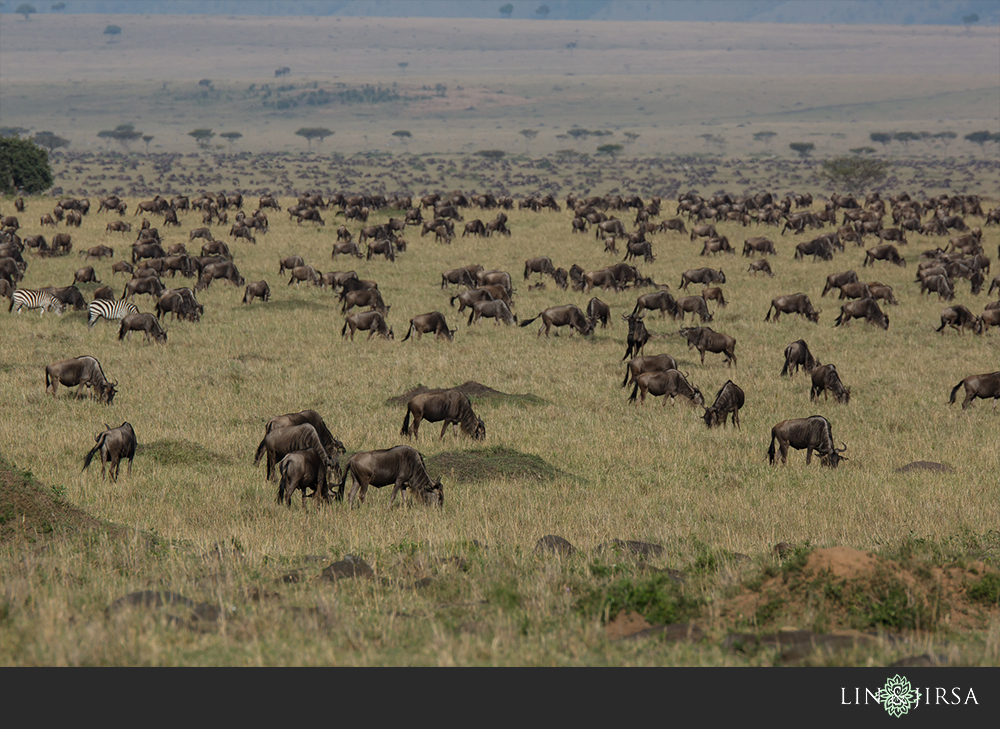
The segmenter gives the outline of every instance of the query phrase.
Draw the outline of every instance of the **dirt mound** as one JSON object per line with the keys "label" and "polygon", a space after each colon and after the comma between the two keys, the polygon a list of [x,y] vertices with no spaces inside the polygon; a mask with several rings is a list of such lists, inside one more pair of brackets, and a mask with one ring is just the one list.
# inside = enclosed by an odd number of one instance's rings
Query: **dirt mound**
{"label": "dirt mound", "polygon": [[444,452],[424,459],[431,476],[466,483],[480,482],[496,478],[503,478],[512,480],[549,481],[561,476],[573,478],[571,474],[562,471],[535,455],[527,454],[501,446],[496,446],[456,452]]}
{"label": "dirt mound", "polygon": [[471,401],[484,400],[507,402],[516,402],[524,404],[543,404],[545,400],[529,393],[523,394],[508,394],[474,381],[469,381],[452,388],[429,388],[423,385],[419,385],[398,396],[387,399],[385,405],[404,405],[417,395],[428,392],[442,392],[448,389],[455,389],[469,397]]}
{"label": "dirt mound", "polygon": [[33,541],[43,535],[72,532],[106,526],[85,512],[64,502],[53,489],[48,489],[37,482],[30,471],[21,471],[0,458],[0,543],[18,539]]}
{"label": "dirt mound", "polygon": [[941,566],[924,562],[904,564],[845,546],[795,553],[779,569],[768,568],[757,578],[746,583],[739,594],[720,603],[720,614],[726,622],[752,624],[760,629],[793,625],[821,632],[841,630],[864,630],[874,628],[892,631],[978,628],[1000,614],[1000,571],[979,561],[959,562]]}

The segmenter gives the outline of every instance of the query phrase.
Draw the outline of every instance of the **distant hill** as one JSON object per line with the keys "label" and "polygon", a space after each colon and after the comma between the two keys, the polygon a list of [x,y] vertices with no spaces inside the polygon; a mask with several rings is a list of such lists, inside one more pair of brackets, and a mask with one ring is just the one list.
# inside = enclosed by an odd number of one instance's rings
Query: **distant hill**
{"label": "distant hill", "polygon": [[[963,25],[970,16],[978,16],[977,25],[1000,25],[1000,2],[993,0],[649,0],[478,0],[208,0],[181,2],[174,0],[65,0],[63,9],[55,10],[48,0],[42,0],[35,5],[38,13],[167,14],[380,17],[504,18],[550,20],[674,21],[928,25]],[[9,0],[0,7],[0,12],[12,14],[20,4]],[[501,14],[500,9],[510,5],[510,14]]]}

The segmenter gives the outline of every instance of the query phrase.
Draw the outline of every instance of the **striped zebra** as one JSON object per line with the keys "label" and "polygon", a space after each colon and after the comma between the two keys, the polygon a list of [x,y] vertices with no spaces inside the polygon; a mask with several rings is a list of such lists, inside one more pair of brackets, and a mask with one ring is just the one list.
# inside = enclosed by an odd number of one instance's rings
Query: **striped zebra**
{"label": "striped zebra", "polygon": [[115,301],[100,299],[96,299],[88,305],[89,320],[87,325],[91,327],[102,317],[109,320],[122,320],[126,315],[139,312],[138,308],[132,303],[122,300]]}
{"label": "striped zebra", "polygon": [[17,309],[16,313],[20,313],[22,309],[39,309],[42,316],[48,310],[54,309],[57,314],[62,314],[64,309],[63,304],[50,293],[45,291],[25,289],[18,289],[13,292],[8,310],[10,313],[16,305]]}

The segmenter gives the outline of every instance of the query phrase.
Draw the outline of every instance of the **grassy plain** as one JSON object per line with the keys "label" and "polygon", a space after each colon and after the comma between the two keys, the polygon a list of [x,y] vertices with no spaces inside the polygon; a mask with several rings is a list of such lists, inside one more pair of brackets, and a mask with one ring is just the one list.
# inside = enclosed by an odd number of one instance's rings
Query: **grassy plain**
{"label": "grassy plain", "polygon": [[[998,337],[934,333],[944,303],[921,295],[912,281],[919,251],[943,242],[915,237],[904,251],[909,267],[862,269],[863,250],[850,248],[829,263],[792,260],[793,245],[806,237],[719,225],[737,249],[749,235],[768,234],[777,242],[773,279],[752,277],[742,257],[701,258],[701,246],[676,233],[653,236],[656,261],[638,268],[676,291],[683,269],[723,267],[728,307],[716,309],[712,327],[738,338],[736,368],[709,354],[704,364],[673,335],[680,323],[649,317],[650,353],[670,352],[709,400],[729,377],[748,393],[740,430],[707,430],[693,407],[630,404],[622,387],[625,329],[621,319],[640,291],[596,293],[613,307],[613,326],[592,336],[537,337],[537,329],[468,325],[450,306],[439,273],[470,262],[509,271],[516,281],[515,314],[528,319],[549,305],[586,303],[592,293],[529,288],[520,276],[526,258],[548,254],[557,266],[599,269],[613,261],[593,235],[572,235],[569,213],[513,211],[510,238],[458,238],[447,247],[409,231],[409,249],[395,262],[330,259],[336,217],[320,228],[273,213],[271,230],[255,244],[233,244],[237,264],[247,280],[268,280],[273,300],[244,307],[241,289],[217,282],[199,296],[206,313],[201,323],[169,322],[166,346],[118,341],[115,324],[86,327],[85,313],[0,315],[0,441],[3,458],[64,501],[125,530],[46,537],[29,529],[1,544],[0,664],[11,665],[767,665],[783,661],[774,651],[734,653],[722,641],[730,631],[884,629],[896,633],[907,620],[865,622],[805,600],[732,606],[781,565],[774,545],[845,546],[929,565],[1000,559],[1000,456],[996,412],[983,402],[966,411],[946,404],[949,391],[964,376],[998,369]],[[155,192],[277,189],[286,208],[293,190],[539,190],[634,190],[646,198],[666,188],[828,192],[804,162],[743,159],[765,152],[752,133],[773,128],[775,152],[800,139],[817,140],[817,157],[868,144],[869,132],[893,128],[960,133],[949,149],[893,149],[898,164],[886,192],[979,192],[995,207],[997,164],[960,135],[997,124],[996,34],[939,29],[670,27],[500,22],[501,40],[462,21],[271,20],[119,17],[122,39],[109,44],[101,32],[108,18],[3,17],[0,26],[0,122],[72,137],[68,155],[56,155],[57,185],[95,203],[80,229],[71,229],[75,252],[103,242],[125,258],[132,238],[107,233],[94,195],[120,187],[132,209]],[[417,445],[431,464],[481,459],[482,479],[443,469],[445,509],[387,510],[388,492],[376,491],[362,509],[280,507],[253,456],[268,417],[307,408],[317,409],[350,452],[397,445],[404,409],[385,401],[419,384],[450,387],[470,380],[529,399],[476,400],[491,451],[428,425]],[[1000,623],[995,602],[968,610],[967,584],[926,629],[840,653],[814,652],[807,664],[881,665],[930,650],[954,664],[1000,664]],[[380,283],[397,339],[346,342],[335,295],[277,277],[278,258],[295,253],[322,271],[352,269]],[[252,83],[335,86],[334,82],[448,87],[445,97],[387,105],[271,108],[246,93]],[[604,625],[625,579],[706,632],[704,642],[612,641]],[[892,285],[901,304],[889,308],[890,329],[831,326],[840,307],[819,295],[827,274],[848,269]],[[781,419],[826,415],[851,460],[831,471],[793,451],[783,468],[766,464],[770,427]],[[96,356],[121,389],[113,407],[44,393],[44,365],[83,353]],[[779,378],[785,346],[802,337],[822,362],[834,362],[853,394],[849,406],[809,402],[805,377]],[[80,469],[95,432],[127,419],[141,443],[133,470],[114,485]],[[223,608],[222,620],[174,622],[181,609],[104,614],[118,597],[143,589],[168,590]],[[559,148],[593,153],[595,144],[555,138],[573,125],[641,134],[617,161],[560,163]],[[126,121],[154,136],[148,157],[81,156],[98,131]],[[196,152],[187,132],[196,127],[241,131],[243,156],[188,156],[159,171],[168,154]],[[401,342],[410,316],[439,309],[458,330],[454,342]],[[818,326],[795,317],[763,322],[772,297],[799,291],[823,309]],[[23,287],[69,284],[81,261],[31,257]],[[321,570],[350,553],[372,565],[378,579],[325,581]],[[490,147],[520,152],[528,126],[541,129],[524,158],[494,165],[462,153]],[[317,155],[255,154],[302,149],[299,126],[336,129]],[[664,552],[641,560],[599,548],[615,539],[656,543]],[[563,536],[580,550],[569,558],[534,554],[535,543],[548,533]],[[34,233],[52,198],[28,198],[23,233]],[[506,460],[539,466],[536,478],[505,477],[490,469]],[[404,127],[414,139],[391,157],[370,156]],[[895,471],[915,459],[946,462],[954,473]],[[165,242],[185,242],[201,216],[189,212]],[[979,314],[986,300],[961,283],[956,300]],[[727,157],[697,137],[706,132],[727,137]],[[103,283],[124,287],[105,261],[94,265]],[[663,585],[667,568],[684,573],[684,587]],[[983,228],[987,253],[1000,243],[996,227]],[[294,68],[288,79],[272,78],[282,64]]]}

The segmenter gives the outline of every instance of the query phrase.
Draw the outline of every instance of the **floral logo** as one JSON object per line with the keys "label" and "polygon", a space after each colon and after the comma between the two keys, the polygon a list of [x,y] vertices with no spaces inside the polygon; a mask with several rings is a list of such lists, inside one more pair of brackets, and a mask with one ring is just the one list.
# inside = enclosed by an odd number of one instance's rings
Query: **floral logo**
{"label": "floral logo", "polygon": [[918,691],[912,687],[907,679],[898,675],[887,680],[885,686],[879,691],[879,698],[884,709],[892,716],[897,717],[907,714],[911,707],[915,708],[918,704]]}

